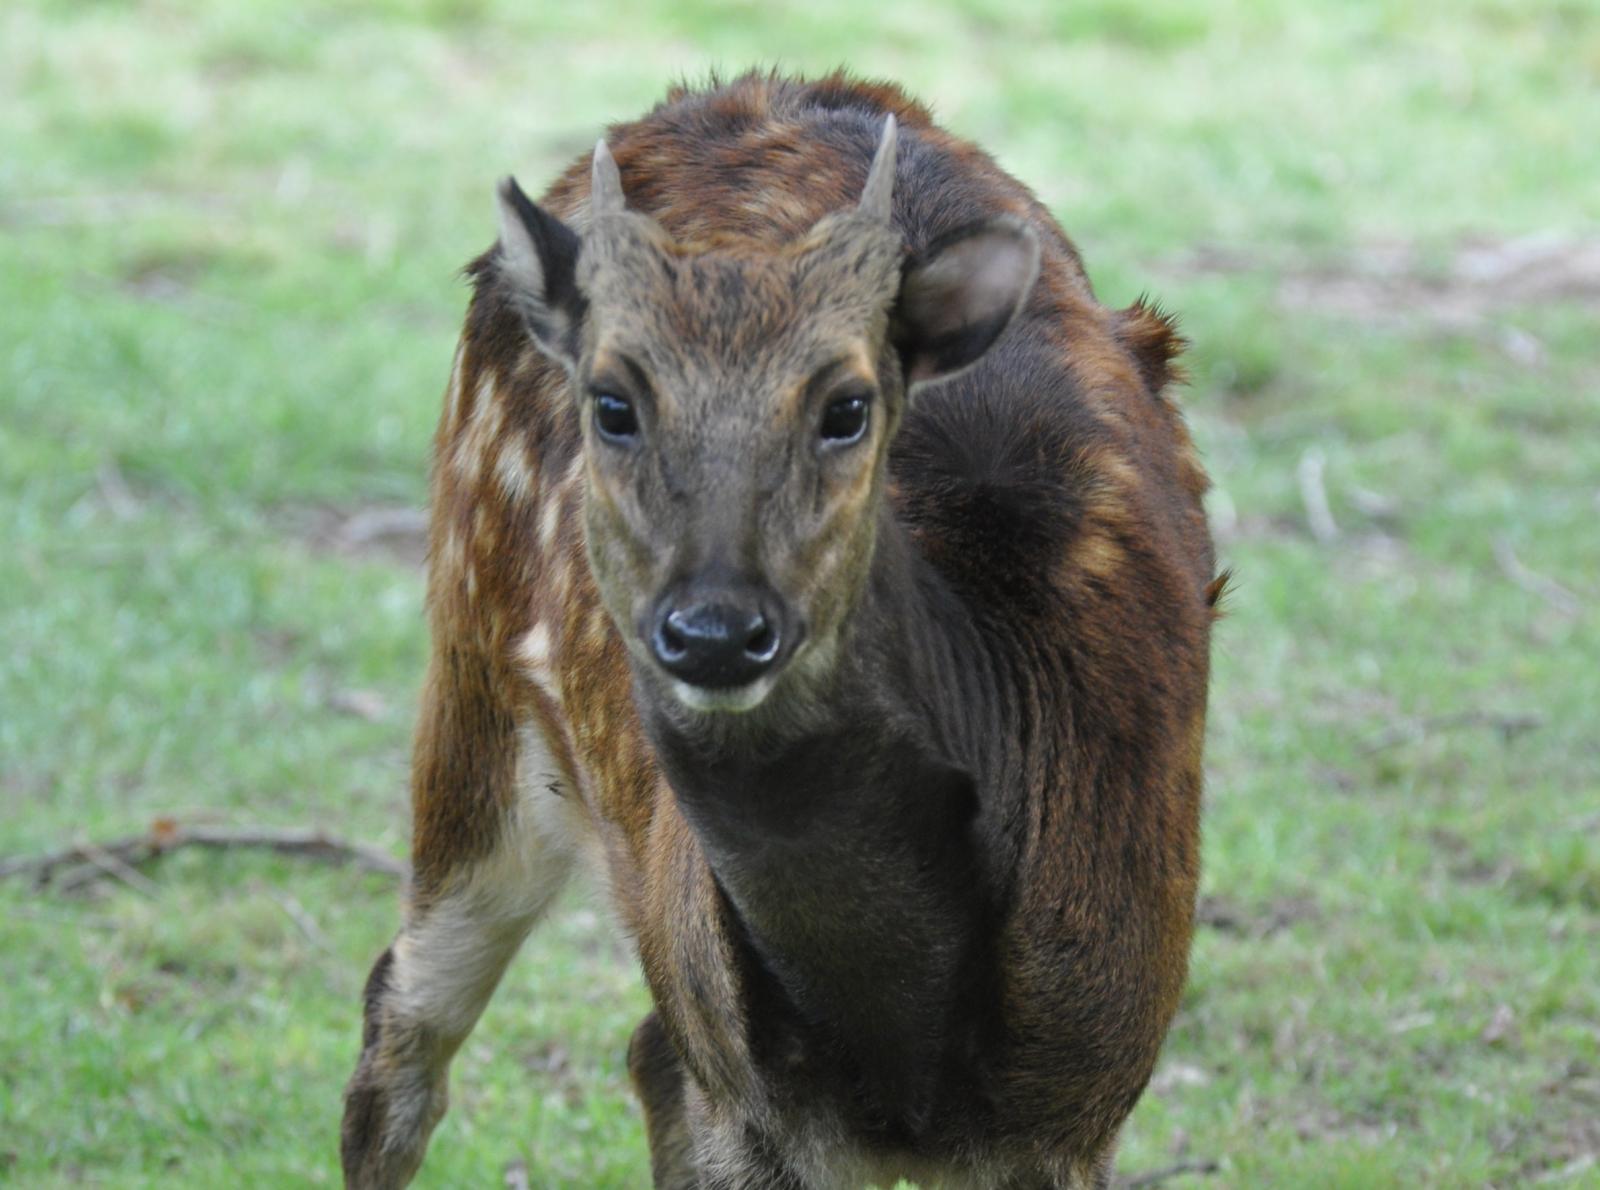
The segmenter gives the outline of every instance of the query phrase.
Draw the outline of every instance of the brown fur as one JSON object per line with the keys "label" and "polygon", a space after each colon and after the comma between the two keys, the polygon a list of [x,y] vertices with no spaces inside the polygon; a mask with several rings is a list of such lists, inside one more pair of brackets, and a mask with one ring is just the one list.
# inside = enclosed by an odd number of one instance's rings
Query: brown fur
{"label": "brown fur", "polygon": [[[1163,395],[1183,340],[1153,305],[1111,312],[1094,301],[1076,249],[1027,190],[892,86],[750,75],[703,91],[678,89],[644,119],[608,130],[633,221],[584,241],[593,297],[585,359],[602,368],[608,344],[643,356],[686,458],[781,448],[774,431],[802,417],[804,376],[827,355],[845,353],[855,374],[883,378],[882,417],[861,460],[818,472],[815,501],[757,492],[751,466],[717,473],[730,492],[709,526],[706,501],[673,503],[671,475],[651,479],[592,447],[563,369],[535,347],[485,255],[436,437],[428,607],[434,648],[417,737],[413,784],[415,877],[403,932],[369,983],[362,1060],[349,1088],[342,1149],[350,1185],[386,1186],[409,1180],[443,1106],[447,1063],[551,893],[510,887],[574,850],[592,855],[636,944],[656,1009],[634,1038],[629,1066],[645,1107],[657,1186],[826,1185],[902,1175],[957,1185],[1093,1185],[1107,1176],[1117,1131],[1142,1091],[1183,987],[1198,869],[1198,818],[1210,610],[1220,592],[1199,500],[1207,485],[1177,408]],[[687,813],[665,771],[626,644],[643,612],[637,600],[689,565],[667,539],[748,552],[808,609],[814,631],[842,633],[881,575],[932,574],[963,633],[981,637],[997,662],[928,712],[963,771],[977,767],[976,803],[951,775],[952,822],[976,814],[953,863],[973,862],[983,952],[954,964],[961,980],[936,1064],[841,1093],[836,1056],[896,1043],[845,1032],[827,1045],[795,1005],[783,962],[745,934],[737,878],[712,871],[720,838]],[[894,219],[911,258],[954,228],[995,215],[1025,222],[1041,245],[1038,281],[1000,346],[962,379],[905,398],[883,314],[893,290],[853,292],[846,277],[877,268],[891,288],[902,260],[872,236],[817,227],[854,204],[867,172],[869,139],[892,112],[905,142]],[[567,170],[541,204],[580,228],[588,218],[588,159]],[[474,965],[428,958],[444,924],[488,956]],[[930,626],[927,674],[951,674],[940,633]],[[825,914],[818,945],[851,947],[846,925]],[[877,897],[871,868],[860,871],[861,895]],[[409,1125],[394,1104],[421,1095]]]}

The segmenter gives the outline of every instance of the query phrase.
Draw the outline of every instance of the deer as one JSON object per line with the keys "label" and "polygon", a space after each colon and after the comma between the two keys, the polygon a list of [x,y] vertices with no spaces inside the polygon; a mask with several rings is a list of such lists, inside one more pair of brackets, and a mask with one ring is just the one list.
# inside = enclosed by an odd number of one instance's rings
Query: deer
{"label": "deer", "polygon": [[497,189],[498,243],[468,267],[473,288],[433,447],[427,602],[432,644],[414,744],[412,865],[401,929],[366,981],[359,1061],[346,1089],[340,1149],[347,1186],[396,1187],[411,1181],[447,1105],[449,1067],[525,938],[576,868],[596,874],[634,946],[654,1006],[627,1045],[656,1187],[805,1190],[873,1184],[1010,1188],[1107,1186],[1119,1132],[1147,1084],[1185,985],[1199,868],[1199,816],[1211,628],[1221,587],[1201,501],[1209,483],[1171,389],[1184,343],[1172,318],[1144,299],[1118,310],[1097,302],[1077,249],[1033,194],[898,88],[838,74],[809,80],[765,73],[677,88],[640,120],[615,125],[535,203],[510,177]]}

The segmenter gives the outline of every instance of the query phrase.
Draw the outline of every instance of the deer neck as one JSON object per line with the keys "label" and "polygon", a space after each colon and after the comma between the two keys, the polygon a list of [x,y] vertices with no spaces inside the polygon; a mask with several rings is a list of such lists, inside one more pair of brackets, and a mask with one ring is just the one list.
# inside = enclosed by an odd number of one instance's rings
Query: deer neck
{"label": "deer neck", "polygon": [[913,1130],[925,1126],[951,1042],[948,1032],[979,937],[984,914],[977,835],[982,740],[998,738],[980,675],[988,672],[977,630],[914,548],[902,526],[886,510],[864,594],[849,619],[830,673],[803,692],[804,708],[777,706],[758,716],[719,716],[713,730],[700,732],[646,704],[646,720],[675,795],[727,899],[734,926],[805,1043],[826,1055],[875,1116]]}

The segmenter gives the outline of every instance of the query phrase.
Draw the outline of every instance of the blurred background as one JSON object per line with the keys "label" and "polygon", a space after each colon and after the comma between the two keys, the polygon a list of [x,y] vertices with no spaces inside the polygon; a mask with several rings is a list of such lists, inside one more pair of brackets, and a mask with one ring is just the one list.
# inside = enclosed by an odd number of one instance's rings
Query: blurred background
{"label": "blurred background", "polygon": [[[1147,292],[1179,313],[1193,343],[1183,400],[1216,484],[1209,511],[1235,590],[1216,640],[1204,897],[1191,986],[1152,1087],[1126,1129],[1122,1170],[1191,1186],[1600,1185],[1600,8],[1593,0],[1090,0],[814,1],[791,19],[754,0],[542,4],[496,0],[6,0],[0,22],[0,858],[101,843],[52,867],[0,864],[0,1182],[22,1185],[291,1185],[335,1182],[339,1096],[357,1051],[360,982],[399,920],[392,861],[405,856],[408,738],[424,656],[420,538],[430,437],[467,291],[456,270],[493,239],[492,183],[510,170],[536,191],[612,121],[639,115],[677,79],[761,65],[894,77],[1036,190],[1081,247],[1102,300],[1120,306]],[[647,1158],[622,1059],[646,996],[598,897],[574,895],[527,949],[456,1065],[453,1110],[436,1135],[421,1185],[643,1186]],[[253,847],[116,848],[155,831],[317,830],[382,853],[364,863]]]}

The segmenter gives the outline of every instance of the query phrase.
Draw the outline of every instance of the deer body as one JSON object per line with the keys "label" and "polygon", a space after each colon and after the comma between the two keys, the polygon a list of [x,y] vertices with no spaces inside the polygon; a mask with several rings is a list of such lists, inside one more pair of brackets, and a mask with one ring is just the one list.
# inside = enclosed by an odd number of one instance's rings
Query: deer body
{"label": "deer body", "polygon": [[368,980],[362,1058],[347,1094],[342,1153],[350,1185],[403,1185],[445,1107],[447,1068],[516,949],[579,857],[607,880],[657,1005],[629,1048],[659,1187],[837,1187],[912,1177],[930,1186],[1094,1186],[1107,1176],[1117,1131],[1147,1082],[1184,981],[1193,907],[1213,562],[1199,501],[1207,484],[1178,413],[1161,394],[1179,340],[1148,307],[1111,312],[1094,301],[1075,250],[1024,188],[891,87],[750,77],[702,92],[680,92],[563,177],[537,207],[503,190],[501,245],[472,266],[477,283],[436,439],[429,597],[434,646],[416,745],[414,873],[403,930]]}

